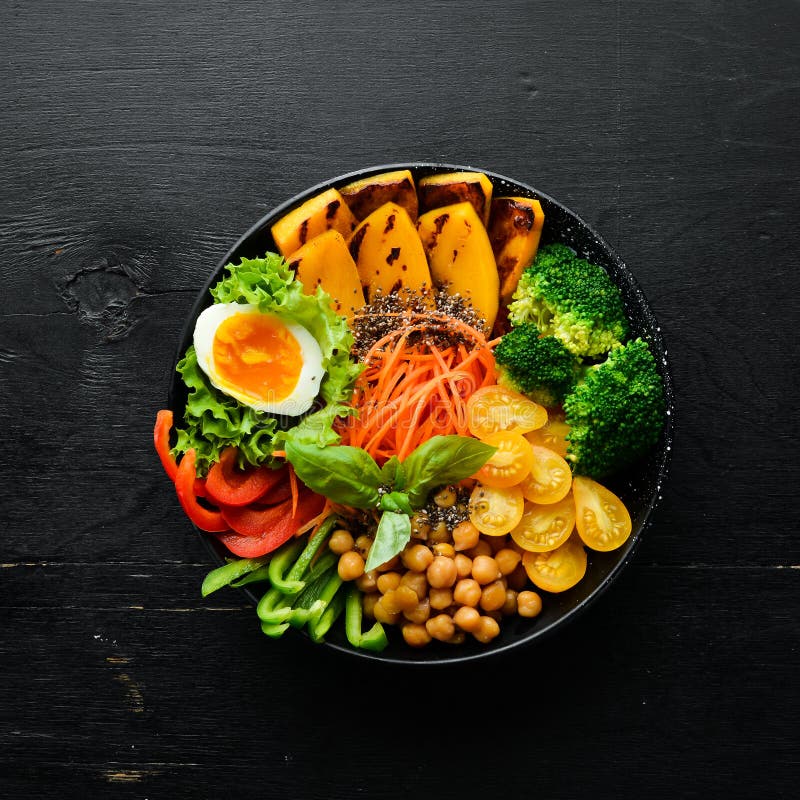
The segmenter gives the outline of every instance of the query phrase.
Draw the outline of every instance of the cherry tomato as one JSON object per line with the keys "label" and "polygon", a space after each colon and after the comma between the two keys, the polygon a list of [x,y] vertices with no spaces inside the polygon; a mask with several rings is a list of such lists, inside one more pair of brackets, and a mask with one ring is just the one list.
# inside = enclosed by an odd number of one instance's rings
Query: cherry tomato
{"label": "cherry tomato", "polygon": [[484,442],[497,448],[495,452],[479,471],[473,476],[481,483],[487,486],[501,488],[513,486],[521,483],[529,474],[533,465],[534,457],[532,445],[519,433],[501,432],[484,437]]}
{"label": "cherry tomato", "polygon": [[522,560],[523,566],[530,580],[540,589],[555,593],[566,591],[576,585],[585,576],[587,565],[587,558],[586,553],[579,539],[573,536],[555,550],[543,553],[525,552]]}
{"label": "cherry tomato", "polygon": [[573,497],[569,495],[558,502],[545,505],[526,503],[521,521],[511,532],[512,539],[523,549],[532,552],[547,552],[561,546],[569,537],[575,526],[575,507]]}
{"label": "cherry tomato", "polygon": [[630,514],[619,497],[597,482],[584,476],[576,476],[573,481],[573,491],[576,509],[576,523],[579,536],[588,547],[598,551],[611,551],[621,546],[631,534],[632,524]]}
{"label": "cherry tomato", "polygon": [[501,431],[513,432],[523,434],[542,427],[547,421],[547,410],[524,396],[503,387],[494,385],[479,389],[471,395],[467,402],[468,428],[473,435],[480,439]]}
{"label": "cherry tomato", "polygon": [[537,445],[530,445],[533,457],[530,473],[519,485],[526,499],[535,503],[544,504],[556,503],[567,495],[572,483],[572,474],[569,466],[563,458],[553,451]]}
{"label": "cherry tomato", "polygon": [[471,495],[469,503],[470,515],[470,520],[481,533],[494,536],[500,536],[508,533],[520,523],[524,508],[524,498],[519,487],[495,488],[477,484]]}
{"label": "cherry tomato", "polygon": [[570,430],[570,426],[562,420],[550,418],[546,424],[542,427],[526,434],[526,437],[531,444],[545,447],[555,452],[563,458],[566,457],[568,443],[566,437]]}

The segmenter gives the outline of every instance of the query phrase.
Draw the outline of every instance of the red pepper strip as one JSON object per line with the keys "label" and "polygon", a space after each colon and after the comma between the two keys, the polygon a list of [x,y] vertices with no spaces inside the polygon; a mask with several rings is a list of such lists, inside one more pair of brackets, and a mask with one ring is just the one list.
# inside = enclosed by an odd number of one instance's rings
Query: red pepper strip
{"label": "red pepper strip", "polygon": [[[154,430],[154,442],[156,451],[163,466],[169,478],[174,482],[178,472],[178,464],[170,452],[169,434],[173,424],[173,412],[169,410],[161,410],[157,414]],[[196,478],[194,485],[194,494],[199,497],[206,497],[205,484],[204,479]]]}
{"label": "red pepper strip", "polygon": [[221,452],[219,461],[212,466],[206,478],[206,490],[209,497],[217,503],[232,506],[240,506],[247,505],[258,500],[287,478],[286,466],[276,470],[266,466],[249,468],[242,471],[236,467],[237,451],[236,447],[228,447]]}
{"label": "red pepper strip", "polygon": [[189,449],[184,455],[179,466],[175,481],[176,492],[182,507],[193,523],[202,530],[210,532],[220,532],[228,530],[228,525],[219,511],[213,511],[205,508],[199,504],[194,490],[195,480],[195,449]]}
{"label": "red pepper strip", "polygon": [[301,494],[298,512],[293,518],[291,514],[292,499],[288,499],[280,504],[262,510],[234,507],[223,509],[223,517],[235,530],[219,535],[220,541],[233,553],[241,557],[257,557],[270,553],[292,537],[300,528],[319,514],[325,502],[324,497],[305,490]]}
{"label": "red pepper strip", "polygon": [[154,442],[156,451],[165,470],[170,479],[174,482],[178,472],[178,465],[170,451],[169,438],[169,434],[173,424],[173,412],[170,410],[161,410],[157,414],[154,430]]}
{"label": "red pepper strip", "polygon": [[284,481],[270,490],[260,498],[254,505],[257,506],[270,506],[282,502],[291,496],[291,491],[288,479]]}

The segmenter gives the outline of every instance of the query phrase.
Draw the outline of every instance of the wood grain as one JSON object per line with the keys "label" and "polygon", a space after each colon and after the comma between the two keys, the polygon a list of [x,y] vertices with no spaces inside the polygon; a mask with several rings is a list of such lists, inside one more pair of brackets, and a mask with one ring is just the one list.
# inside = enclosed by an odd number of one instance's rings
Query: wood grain
{"label": "wood grain", "polygon": [[[0,3],[0,176],[0,419],[3,435],[0,475],[0,787],[4,797],[250,797],[455,797],[520,793],[549,797],[790,797],[797,782],[798,523],[797,272],[800,151],[795,143],[800,87],[800,10],[796,2],[498,2],[358,3],[43,2]],[[671,476],[655,518],[630,568],[593,609],[554,638],[512,660],[424,676],[372,667],[296,640],[266,642],[239,594],[198,597],[207,562],[152,454],[150,426],[165,397],[177,339],[197,291],[224,251],[264,212],[313,183],[368,164],[439,158],[517,177],[560,199],[600,229],[635,273],[659,318],[669,349],[678,398]]]}

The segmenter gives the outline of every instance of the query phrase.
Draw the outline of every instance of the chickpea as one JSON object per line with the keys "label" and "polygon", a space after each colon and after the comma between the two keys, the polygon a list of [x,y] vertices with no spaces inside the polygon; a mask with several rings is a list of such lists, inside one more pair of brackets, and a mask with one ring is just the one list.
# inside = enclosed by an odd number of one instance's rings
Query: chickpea
{"label": "chickpea", "polygon": [[480,555],[473,559],[472,572],[472,576],[479,584],[484,585],[496,580],[500,577],[500,571],[494,558],[487,555]]}
{"label": "chickpea", "polygon": [[427,579],[424,573],[406,572],[401,579],[401,585],[406,585],[413,589],[417,595],[418,599],[421,600],[427,596],[428,590],[428,586]]}
{"label": "chickpea", "polygon": [[376,583],[378,591],[384,594],[391,590],[395,589],[400,585],[401,577],[399,573],[393,571],[381,574],[377,579]]}
{"label": "chickpea", "polygon": [[419,603],[419,599],[413,588],[407,585],[401,585],[394,591],[395,603],[402,612],[410,611],[417,607]]}
{"label": "chickpea", "polygon": [[428,632],[424,624],[407,622],[402,627],[402,632],[405,642],[412,647],[422,647],[428,644],[431,640],[431,636]]}
{"label": "chickpea", "polygon": [[517,592],[512,589],[506,589],[505,598],[505,602],[500,610],[503,616],[510,616],[517,613]]}
{"label": "chickpea", "polygon": [[352,581],[360,577],[364,573],[365,559],[357,552],[352,550],[342,554],[339,559],[338,564],[338,572],[343,581]]}
{"label": "chickpea", "polygon": [[381,596],[376,592],[363,595],[362,602],[363,612],[365,616],[371,619],[375,618],[374,608]]}
{"label": "chickpea", "polygon": [[453,486],[446,486],[441,489],[434,495],[433,500],[436,506],[440,508],[450,508],[456,503],[457,497],[457,492]]}
{"label": "chickpea", "polygon": [[521,563],[510,573],[506,577],[509,587],[517,591],[523,590],[528,584],[528,577]]}
{"label": "chickpea", "polygon": [[463,605],[473,607],[477,606],[480,601],[482,592],[480,585],[474,580],[469,578],[465,578],[458,581],[453,591],[453,597],[455,602]]}
{"label": "chickpea", "polygon": [[430,616],[431,608],[430,601],[427,597],[423,600],[418,602],[418,603],[413,609],[403,612],[403,616],[410,622],[421,624],[427,621]]}
{"label": "chickpea", "polygon": [[429,598],[430,607],[436,610],[443,610],[449,607],[453,602],[453,592],[448,588],[430,588],[428,600]]}
{"label": "chickpea", "polygon": [[415,544],[409,548],[405,549],[401,555],[401,559],[406,568],[415,572],[424,572],[433,560],[433,554],[427,546],[420,544]]}
{"label": "chickpea", "polygon": [[500,609],[504,606],[506,599],[506,587],[499,579],[483,587],[480,603],[481,608],[487,611],[496,611]]}
{"label": "chickpea", "polygon": [[378,572],[382,573],[394,570],[400,565],[400,558],[398,554],[391,559],[383,564],[380,565],[376,568]]}
{"label": "chickpea", "polygon": [[356,579],[356,585],[360,591],[365,593],[370,592],[374,592],[377,588],[377,582],[378,574],[376,570],[371,570],[371,571],[363,573],[360,577]]}
{"label": "chickpea", "polygon": [[502,575],[506,576],[512,573],[521,560],[520,554],[509,548],[504,548],[495,553],[495,560]]}
{"label": "chickpea", "polygon": [[431,527],[427,514],[423,512],[417,511],[411,517],[411,536],[418,539],[427,540]]}
{"label": "chickpea", "polygon": [[474,547],[466,551],[466,554],[473,559],[481,555],[492,556],[493,552],[490,545],[485,539],[481,539]]}
{"label": "chickpea", "polygon": [[440,521],[430,531],[428,539],[429,544],[436,545],[449,542],[451,538],[451,535],[444,521]]}
{"label": "chickpea", "polygon": [[481,643],[487,643],[498,636],[500,632],[499,626],[496,620],[489,616],[481,616],[479,623],[479,627],[473,632],[473,636]]}
{"label": "chickpea", "polygon": [[466,636],[465,632],[460,630],[456,630],[453,635],[447,640],[447,644],[455,645],[459,645],[464,643]]}
{"label": "chickpea", "polygon": [[455,627],[452,618],[446,614],[440,614],[427,620],[425,624],[426,629],[431,637],[441,641],[446,641],[452,637],[455,632]]}
{"label": "chickpea", "polygon": [[538,616],[542,609],[542,599],[538,593],[531,591],[521,591],[517,596],[517,612],[521,617],[532,618]]}
{"label": "chickpea", "polygon": [[400,612],[390,613],[385,607],[383,603],[383,597],[382,599],[377,600],[373,607],[373,613],[376,620],[382,623],[395,625],[398,622],[401,616]]}
{"label": "chickpea", "polygon": [[505,536],[494,536],[488,537],[488,542],[493,553],[496,553],[508,546],[508,537],[504,535]]}
{"label": "chickpea", "polygon": [[445,556],[452,559],[456,554],[452,545],[448,541],[434,545],[433,550],[435,556]]}
{"label": "chickpea", "polygon": [[476,526],[471,521],[464,521],[455,526],[452,533],[454,544],[454,549],[457,551],[469,550],[477,545],[480,537],[480,534]]}
{"label": "chickpea", "polygon": [[469,632],[474,632],[480,625],[481,614],[475,608],[468,606],[461,606],[453,616],[453,620],[456,625],[463,630]]}
{"label": "chickpea", "polygon": [[496,621],[499,625],[503,618],[502,610],[493,610],[491,611],[485,611],[484,615]]}
{"label": "chickpea", "polygon": [[337,529],[332,534],[328,544],[330,550],[337,555],[341,555],[346,552],[353,550],[354,546],[354,541],[352,536],[347,530],[341,529]]}
{"label": "chickpea", "polygon": [[454,564],[455,562],[458,577],[462,578],[471,576],[472,564],[472,559],[461,553],[455,555]]}
{"label": "chickpea", "polygon": [[457,569],[454,560],[445,556],[436,556],[428,567],[426,573],[427,579],[430,586],[437,589],[449,587],[455,583],[457,578]]}
{"label": "chickpea", "polygon": [[364,535],[360,535],[354,542],[356,551],[360,553],[364,559],[366,559],[373,542],[371,537]]}

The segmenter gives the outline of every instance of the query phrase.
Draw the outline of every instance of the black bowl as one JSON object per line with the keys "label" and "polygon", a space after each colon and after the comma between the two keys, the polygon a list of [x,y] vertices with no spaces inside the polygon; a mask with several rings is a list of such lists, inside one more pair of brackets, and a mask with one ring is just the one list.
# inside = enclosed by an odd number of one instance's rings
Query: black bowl
{"label": "black bowl", "polygon": [[[412,649],[405,644],[397,631],[390,631],[390,645],[380,654],[354,649],[348,644],[340,620],[327,635],[326,646],[363,658],[405,664],[454,663],[484,658],[532,643],[573,619],[612,583],[632,557],[659,497],[667,474],[672,439],[674,394],[661,329],[634,277],[613,249],[582,219],[557,201],[526,184],[485,170],[481,170],[493,181],[495,196],[512,195],[539,199],[545,214],[542,243],[561,242],[570,246],[581,256],[604,267],[622,291],[633,334],[648,341],[664,379],[667,407],[664,432],[658,444],[647,457],[606,483],[622,498],[630,512],[633,524],[633,533],[621,549],[606,554],[588,550],[588,568],[584,579],[572,589],[560,594],[543,593],[543,611],[533,620],[513,617],[503,621],[500,635],[487,646],[470,640],[459,646],[434,643],[422,649]],[[436,173],[479,169],[443,163],[410,163],[382,165],[342,175],[310,188],[277,207],[256,223],[221,260],[200,292],[187,320],[175,360],[176,365],[191,342],[196,318],[212,302],[208,290],[221,276],[225,265],[245,257],[254,258],[276,249],[270,231],[271,225],[286,213],[312,196],[330,187],[340,187],[355,180],[388,171],[409,168],[416,179]],[[181,421],[186,399],[185,388],[177,373],[173,372],[169,404],[177,420]],[[227,552],[214,537],[197,531],[216,564],[222,564]],[[257,603],[258,599],[252,592],[243,589],[251,602]]]}

